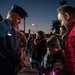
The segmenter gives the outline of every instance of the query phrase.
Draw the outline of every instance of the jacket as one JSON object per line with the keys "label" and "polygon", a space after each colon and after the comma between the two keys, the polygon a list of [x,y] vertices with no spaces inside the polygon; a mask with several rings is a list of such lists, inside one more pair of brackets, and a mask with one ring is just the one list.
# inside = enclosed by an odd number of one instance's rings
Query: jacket
{"label": "jacket", "polygon": [[[0,23],[0,60],[4,61],[8,62],[6,63],[10,62],[10,64],[14,65],[18,63],[19,63],[20,60],[18,56],[17,55],[17,49],[16,42],[15,33],[14,29],[11,27],[11,25],[6,19],[1,22]],[[14,30],[10,30],[12,29],[13,29]],[[0,62],[1,64],[1,61]]]}
{"label": "jacket", "polygon": [[[60,50],[58,51],[53,54],[50,53],[45,55],[43,60],[41,64],[41,66],[44,72],[47,72],[52,70],[57,67],[58,68],[63,69],[64,67],[64,56],[62,50]],[[55,63],[59,62],[60,64],[60,65]]]}
{"label": "jacket", "polygon": [[68,73],[70,73],[67,75],[75,75],[75,19],[71,21],[68,26],[68,34],[67,39],[66,39],[64,48],[65,54],[65,59],[64,57],[65,63],[65,68],[67,72]]}

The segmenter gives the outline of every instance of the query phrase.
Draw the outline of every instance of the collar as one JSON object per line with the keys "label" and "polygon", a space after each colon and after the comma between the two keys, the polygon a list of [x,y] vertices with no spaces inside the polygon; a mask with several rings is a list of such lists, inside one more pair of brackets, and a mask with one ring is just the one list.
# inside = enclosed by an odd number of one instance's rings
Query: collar
{"label": "collar", "polygon": [[68,35],[70,33],[75,24],[75,19],[73,19],[68,25]]}
{"label": "collar", "polygon": [[6,18],[5,20],[8,25],[9,25],[10,29],[13,28],[12,26]]}
{"label": "collar", "polygon": [[46,41],[45,37],[44,39],[36,40],[34,40],[34,44],[37,45],[41,43],[41,42],[45,40]]}
{"label": "collar", "polygon": [[66,36],[68,34],[66,33],[62,35],[61,39],[63,40],[64,36]]}

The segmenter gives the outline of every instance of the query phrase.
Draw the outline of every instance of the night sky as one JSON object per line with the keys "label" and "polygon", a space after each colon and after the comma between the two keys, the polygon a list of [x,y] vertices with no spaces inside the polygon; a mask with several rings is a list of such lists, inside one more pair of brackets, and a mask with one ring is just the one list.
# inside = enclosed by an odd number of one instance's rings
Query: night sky
{"label": "night sky", "polygon": [[[24,9],[26,9],[24,10],[28,13],[28,17],[26,17],[25,24],[26,27],[25,28],[27,32],[29,30],[27,29],[36,30],[37,27],[36,26],[38,26],[38,30],[49,31],[52,24],[52,20],[56,20],[57,18],[57,8],[61,5],[58,3],[62,0],[0,0],[0,13],[4,19],[5,18],[6,18],[8,10],[10,10],[10,9],[13,4],[18,5]],[[70,5],[75,6],[75,0],[67,0]],[[24,21],[22,20],[21,24],[19,26],[22,31],[24,28],[23,24],[24,26]],[[34,22],[35,26],[33,26],[32,25]]]}

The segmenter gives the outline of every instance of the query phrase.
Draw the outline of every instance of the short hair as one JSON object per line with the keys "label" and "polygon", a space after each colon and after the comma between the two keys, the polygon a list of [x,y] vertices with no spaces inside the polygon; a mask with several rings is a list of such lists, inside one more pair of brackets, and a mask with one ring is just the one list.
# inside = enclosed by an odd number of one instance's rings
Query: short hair
{"label": "short hair", "polygon": [[62,6],[60,6],[57,10],[57,12],[63,14],[66,12],[70,14],[75,14],[75,7],[73,7],[67,4],[66,4]]}
{"label": "short hair", "polygon": [[9,10],[7,14],[7,18],[10,17],[11,14],[15,14],[18,15],[18,14],[13,12]]}
{"label": "short hair", "polygon": [[41,37],[41,38],[45,38],[45,33],[42,31],[38,31],[38,33],[37,31],[38,35],[42,36]]}
{"label": "short hair", "polygon": [[59,27],[62,28],[65,30],[67,30],[67,29],[64,25]]}

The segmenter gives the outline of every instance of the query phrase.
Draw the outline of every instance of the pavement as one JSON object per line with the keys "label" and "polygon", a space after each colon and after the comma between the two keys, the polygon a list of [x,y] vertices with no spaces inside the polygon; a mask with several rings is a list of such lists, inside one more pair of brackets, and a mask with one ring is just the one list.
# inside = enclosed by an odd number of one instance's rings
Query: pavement
{"label": "pavement", "polygon": [[18,75],[37,75],[37,71],[34,69],[28,69],[20,71]]}
{"label": "pavement", "polygon": [[[18,74],[19,75],[37,75],[37,70],[35,69],[29,68],[31,69],[29,69],[24,68],[20,70]],[[30,65],[29,55],[28,57],[27,55],[26,59],[29,65]]]}
{"label": "pavement", "polygon": [[[18,74],[19,75],[37,75],[37,70],[35,69],[29,68],[31,69],[29,69],[24,68],[20,70]],[[26,60],[29,65],[30,65],[30,59],[28,55],[27,54]],[[47,53],[49,53],[49,49],[47,49]],[[44,75],[44,74],[43,73],[43,75]]]}

